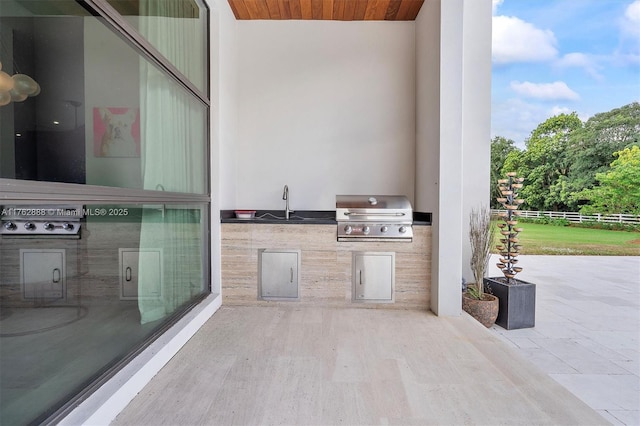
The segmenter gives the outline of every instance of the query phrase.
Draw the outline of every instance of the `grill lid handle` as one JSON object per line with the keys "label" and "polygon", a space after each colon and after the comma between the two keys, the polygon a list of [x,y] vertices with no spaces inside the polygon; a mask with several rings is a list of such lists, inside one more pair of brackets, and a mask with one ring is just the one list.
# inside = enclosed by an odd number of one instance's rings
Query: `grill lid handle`
{"label": "grill lid handle", "polygon": [[344,212],[345,217],[346,216],[397,216],[404,216],[407,214],[403,212],[382,212],[370,213],[348,212]]}

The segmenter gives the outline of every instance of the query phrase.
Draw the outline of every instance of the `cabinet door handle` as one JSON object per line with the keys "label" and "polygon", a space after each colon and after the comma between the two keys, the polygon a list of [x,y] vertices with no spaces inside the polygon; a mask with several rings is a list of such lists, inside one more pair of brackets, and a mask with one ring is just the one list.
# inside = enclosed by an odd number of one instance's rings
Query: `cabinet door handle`
{"label": "cabinet door handle", "polygon": [[293,283],[294,279],[294,270],[292,266],[290,269],[290,282]]}
{"label": "cabinet door handle", "polygon": [[55,268],[53,269],[52,278],[52,282],[55,283],[59,283],[60,281],[61,276],[61,272],[59,268]]}
{"label": "cabinet door handle", "polygon": [[359,272],[359,284],[361,285],[363,284],[362,279],[362,270],[357,271]]}
{"label": "cabinet door handle", "polygon": [[132,280],[132,271],[131,267],[127,267],[125,270],[125,280],[129,282],[130,281]]}

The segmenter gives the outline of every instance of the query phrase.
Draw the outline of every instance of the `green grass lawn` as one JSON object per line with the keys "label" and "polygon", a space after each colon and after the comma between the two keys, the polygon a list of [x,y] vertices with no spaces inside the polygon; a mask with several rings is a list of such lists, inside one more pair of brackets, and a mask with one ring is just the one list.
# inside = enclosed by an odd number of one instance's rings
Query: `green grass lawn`
{"label": "green grass lawn", "polygon": [[[640,256],[640,232],[613,231],[609,230],[583,228],[526,223],[522,223],[517,225],[524,229],[518,236],[519,242],[522,246],[521,254],[548,255],[606,255],[629,256]],[[496,240],[501,236],[497,233]]]}

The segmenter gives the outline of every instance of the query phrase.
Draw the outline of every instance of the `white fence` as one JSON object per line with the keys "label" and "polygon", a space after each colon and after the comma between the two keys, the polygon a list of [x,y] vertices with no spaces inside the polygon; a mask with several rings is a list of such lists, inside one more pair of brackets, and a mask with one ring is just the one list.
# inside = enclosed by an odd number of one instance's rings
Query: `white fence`
{"label": "white fence", "polygon": [[[640,216],[636,215],[620,214],[601,214],[585,215],[575,212],[564,212],[542,211],[519,211],[521,217],[532,218],[548,217],[554,219],[565,219],[571,222],[579,223],[586,222],[593,222],[616,223],[639,225],[640,223]],[[504,212],[505,210],[492,209],[492,214],[496,214],[499,212]]]}

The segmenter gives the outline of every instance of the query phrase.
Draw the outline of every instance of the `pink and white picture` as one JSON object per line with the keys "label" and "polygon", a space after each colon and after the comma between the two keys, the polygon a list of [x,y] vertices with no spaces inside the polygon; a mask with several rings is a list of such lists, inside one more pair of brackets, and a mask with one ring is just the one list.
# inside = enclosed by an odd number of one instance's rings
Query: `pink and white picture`
{"label": "pink and white picture", "polygon": [[93,112],[94,142],[94,157],[140,157],[140,115],[139,108],[113,107],[94,107]]}

